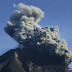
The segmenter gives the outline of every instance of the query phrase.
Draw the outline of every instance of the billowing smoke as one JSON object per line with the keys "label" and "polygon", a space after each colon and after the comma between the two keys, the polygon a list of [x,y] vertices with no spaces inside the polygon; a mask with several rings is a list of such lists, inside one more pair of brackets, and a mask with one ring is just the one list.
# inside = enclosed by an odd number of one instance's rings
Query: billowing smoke
{"label": "billowing smoke", "polygon": [[59,35],[58,33],[59,31],[58,26],[50,27],[42,27],[39,25],[38,24],[38,23],[41,19],[42,18],[44,17],[44,13],[40,8],[32,6],[29,6],[21,3],[17,5],[13,4],[15,5],[13,6],[19,10],[16,10],[12,13],[10,17],[10,21],[7,22],[7,27],[5,27],[5,31],[13,38],[18,42],[19,42],[21,48],[36,48],[40,51],[41,51],[45,50],[47,53],[48,51],[51,56],[54,55],[64,56],[65,57],[65,61],[67,64],[72,61],[72,52],[68,50],[66,41],[63,39],[59,39]]}

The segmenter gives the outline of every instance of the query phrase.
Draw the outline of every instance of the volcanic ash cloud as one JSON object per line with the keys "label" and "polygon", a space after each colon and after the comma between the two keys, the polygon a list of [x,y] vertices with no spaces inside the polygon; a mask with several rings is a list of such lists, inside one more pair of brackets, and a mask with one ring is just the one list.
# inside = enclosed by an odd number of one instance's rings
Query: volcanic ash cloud
{"label": "volcanic ash cloud", "polygon": [[58,33],[59,31],[58,26],[50,27],[42,27],[39,25],[38,24],[38,23],[41,19],[42,18],[44,17],[44,13],[40,8],[32,6],[29,6],[22,3],[21,3],[17,5],[14,4],[14,7],[18,9],[13,12],[12,13],[10,17],[10,21],[7,22],[7,27],[5,27],[5,29],[6,33],[7,33],[13,38],[20,44],[20,47],[27,48],[38,48],[39,51],[45,50],[51,54],[49,55],[55,55],[53,54],[57,55],[66,57],[65,58],[65,61],[67,64],[72,61],[72,52],[68,50],[66,41],[63,39],[59,39],[59,35]]}

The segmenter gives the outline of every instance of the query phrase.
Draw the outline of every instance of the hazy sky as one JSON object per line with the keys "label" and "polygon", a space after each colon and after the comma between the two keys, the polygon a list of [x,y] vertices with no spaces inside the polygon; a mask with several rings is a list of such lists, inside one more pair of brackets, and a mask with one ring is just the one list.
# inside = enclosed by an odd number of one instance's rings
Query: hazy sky
{"label": "hazy sky", "polygon": [[[0,55],[9,50],[14,48],[18,45],[16,41],[15,41],[4,32],[4,28],[6,25],[6,23],[9,19],[10,15],[15,9],[13,6],[13,4],[16,4],[23,3],[27,5],[32,5],[38,7],[44,11],[45,13],[45,15],[43,19],[40,20],[42,21],[38,23],[42,26],[51,26],[49,27],[53,26],[57,26],[55,25],[59,26],[59,30],[60,38],[63,39],[61,38],[65,39],[68,45],[69,50],[71,50],[72,52],[72,0],[0,0]],[[72,67],[71,64],[70,67]]]}

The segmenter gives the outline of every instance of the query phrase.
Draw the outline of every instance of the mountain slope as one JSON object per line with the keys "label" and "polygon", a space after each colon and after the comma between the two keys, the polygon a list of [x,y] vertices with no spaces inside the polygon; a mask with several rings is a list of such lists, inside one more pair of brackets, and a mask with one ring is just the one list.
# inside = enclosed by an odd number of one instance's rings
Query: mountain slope
{"label": "mountain slope", "polygon": [[61,56],[61,58],[59,57],[60,58],[56,57],[52,56],[53,57],[49,57],[48,54],[42,53],[44,52],[41,53],[36,50],[30,49],[22,49],[22,50],[19,48],[15,49],[13,49],[9,51],[0,57],[0,72],[65,72],[65,68],[64,65],[61,64],[61,60],[63,60]]}
{"label": "mountain slope", "polygon": [[[16,52],[12,52],[12,50],[9,52],[3,55],[2,57],[0,57],[0,70],[1,70],[1,72],[25,72],[18,60]],[[6,55],[6,54],[8,54]],[[11,54],[9,55],[9,54]],[[8,56],[7,56],[8,55]],[[7,57],[7,58],[6,57]]]}

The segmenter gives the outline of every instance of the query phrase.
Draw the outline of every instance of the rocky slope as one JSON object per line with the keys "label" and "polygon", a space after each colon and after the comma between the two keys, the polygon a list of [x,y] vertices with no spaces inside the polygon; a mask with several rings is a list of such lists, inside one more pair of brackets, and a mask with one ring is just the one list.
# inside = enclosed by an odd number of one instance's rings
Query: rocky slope
{"label": "rocky slope", "polygon": [[22,50],[19,48],[15,49],[13,49],[9,51],[0,57],[0,72],[65,72],[65,66],[61,64],[62,59],[63,60],[61,56],[61,58],[59,57],[60,58],[56,57],[52,56],[53,57],[49,57],[49,55],[45,53],[36,51],[37,50],[29,49],[24,49]]}
{"label": "rocky slope", "polygon": [[64,65],[60,64],[60,63],[62,59],[61,57],[61,59],[56,57],[55,58],[47,56],[49,55],[42,52],[39,52],[35,50],[35,51],[31,49],[24,49],[22,50],[18,48],[17,49],[13,49],[9,51],[0,57],[0,72],[65,72],[65,68]]}

